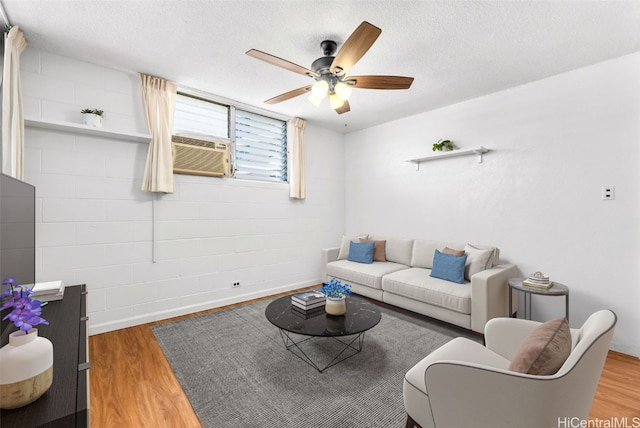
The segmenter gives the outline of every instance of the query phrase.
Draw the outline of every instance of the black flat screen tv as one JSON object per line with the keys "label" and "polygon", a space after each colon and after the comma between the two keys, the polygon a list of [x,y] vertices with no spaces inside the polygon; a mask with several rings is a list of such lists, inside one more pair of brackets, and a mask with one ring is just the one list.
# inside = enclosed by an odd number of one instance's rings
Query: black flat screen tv
{"label": "black flat screen tv", "polygon": [[[36,253],[35,230],[35,209],[36,203],[34,186],[4,174],[0,174],[0,281],[13,276],[17,285],[35,284],[35,265]],[[7,320],[2,320],[0,326],[0,332],[3,338],[6,336],[7,329],[12,324]],[[0,319],[4,317],[9,310],[0,312]],[[3,285],[2,292],[7,288]]]}

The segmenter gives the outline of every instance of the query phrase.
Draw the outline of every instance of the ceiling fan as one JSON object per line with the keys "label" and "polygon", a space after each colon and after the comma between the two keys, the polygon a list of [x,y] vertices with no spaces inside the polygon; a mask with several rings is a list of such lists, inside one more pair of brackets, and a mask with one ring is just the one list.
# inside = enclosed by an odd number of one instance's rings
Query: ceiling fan
{"label": "ceiling fan", "polygon": [[275,104],[310,92],[309,101],[318,107],[323,99],[328,96],[331,108],[340,114],[350,111],[348,99],[351,94],[352,88],[375,89],[409,89],[413,81],[414,77],[380,75],[346,76],[347,72],[369,49],[381,33],[381,29],[367,22],[363,21],[349,37],[334,57],[337,45],[333,40],[325,40],[320,45],[324,55],[313,62],[310,69],[301,66],[291,62],[256,49],[251,49],[245,53],[255,58],[296,73],[306,75],[316,80],[315,84],[304,86],[266,100],[266,104]]}

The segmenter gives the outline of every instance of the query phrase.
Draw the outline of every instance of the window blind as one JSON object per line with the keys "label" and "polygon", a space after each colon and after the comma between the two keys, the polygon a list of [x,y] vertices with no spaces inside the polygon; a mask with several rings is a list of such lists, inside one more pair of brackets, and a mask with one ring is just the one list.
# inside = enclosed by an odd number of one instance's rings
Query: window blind
{"label": "window blind", "polygon": [[173,131],[173,135],[179,134],[208,136],[229,138],[229,107],[227,106],[180,93],[177,94],[176,101]]}
{"label": "window blind", "polygon": [[235,131],[235,165],[237,178],[270,181],[287,181],[287,145],[286,122],[241,110],[236,110]]}

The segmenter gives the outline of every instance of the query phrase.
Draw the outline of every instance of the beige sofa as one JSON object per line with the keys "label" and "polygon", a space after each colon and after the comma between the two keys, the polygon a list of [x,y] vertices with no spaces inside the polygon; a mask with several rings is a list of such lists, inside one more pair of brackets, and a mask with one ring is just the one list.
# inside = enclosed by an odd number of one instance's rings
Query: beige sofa
{"label": "beige sofa", "polygon": [[[354,293],[361,295],[444,321],[483,334],[486,322],[492,318],[509,316],[508,303],[508,279],[519,276],[517,267],[512,264],[499,264],[499,249],[495,247],[438,241],[378,236],[365,236],[384,246],[384,261],[374,261],[368,264],[348,260],[350,241],[359,242],[359,237],[342,237],[341,247],[321,249],[322,278],[325,283],[334,278],[350,284]],[[435,250],[442,251],[446,248],[464,250],[467,257],[464,283],[460,284],[430,276]],[[512,314],[517,308],[517,299],[513,299]]]}

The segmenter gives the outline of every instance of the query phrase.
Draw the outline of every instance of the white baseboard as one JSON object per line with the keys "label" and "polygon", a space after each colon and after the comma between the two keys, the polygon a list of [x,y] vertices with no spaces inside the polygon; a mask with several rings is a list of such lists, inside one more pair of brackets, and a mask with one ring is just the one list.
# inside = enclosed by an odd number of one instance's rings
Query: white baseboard
{"label": "white baseboard", "polygon": [[93,325],[89,321],[89,335],[95,335],[157,321],[169,319],[175,317],[180,316],[242,302],[315,285],[320,284],[320,280],[315,281],[309,281],[266,289],[258,290],[217,300],[203,302],[193,305],[174,308],[169,310],[156,312],[98,324]]}

